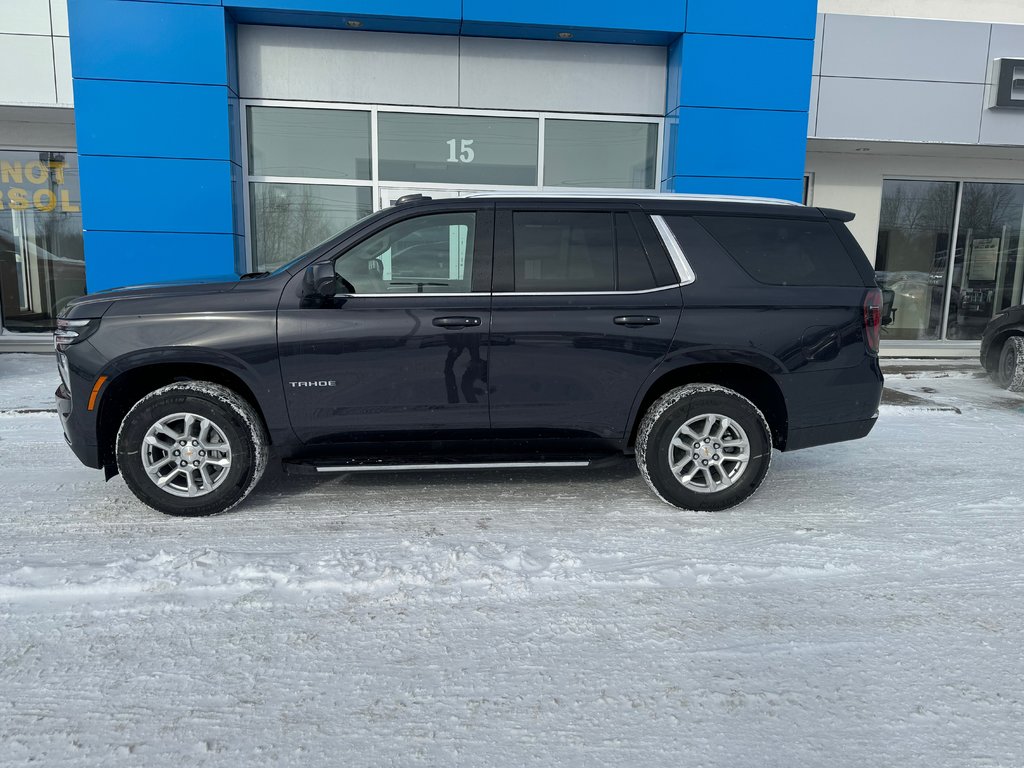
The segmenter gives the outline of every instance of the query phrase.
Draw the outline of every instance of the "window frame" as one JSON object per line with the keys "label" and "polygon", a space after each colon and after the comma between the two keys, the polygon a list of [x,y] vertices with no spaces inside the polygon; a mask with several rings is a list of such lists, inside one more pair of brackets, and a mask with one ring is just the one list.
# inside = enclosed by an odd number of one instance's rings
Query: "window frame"
{"label": "window frame", "polygon": [[491,275],[494,233],[494,219],[493,204],[482,204],[478,201],[467,201],[463,204],[420,210],[403,211],[380,222],[378,226],[360,234],[358,240],[334,248],[312,263],[335,263],[349,253],[393,226],[419,218],[462,213],[469,213],[474,215],[474,231],[469,291],[434,292],[340,293],[335,298],[343,300],[369,298],[405,299],[414,298],[480,297],[491,293]]}
{"label": "window frame", "polygon": [[[894,174],[883,174],[878,187],[881,207],[882,192],[885,182],[890,181],[952,182],[956,184],[953,224],[950,235],[951,248],[954,252],[959,238],[964,188],[968,184],[1003,184],[1024,185],[1024,179],[963,176],[947,176],[939,174]],[[944,288],[943,304],[940,322],[939,335],[938,339],[894,340],[886,343],[908,346],[925,345],[933,345],[952,342],[963,343],[961,340],[948,338],[948,329],[952,298],[952,290],[955,271],[955,264],[948,265]],[[876,253],[873,249],[869,254],[873,271],[876,267]],[[1024,288],[1019,297],[1011,297],[1011,307],[1016,300],[1024,301]],[[876,243],[880,229],[880,221],[874,235]],[[974,344],[979,343],[975,340],[968,343]]]}
{"label": "window frame", "polygon": [[[638,295],[680,288],[680,280],[675,276],[670,284],[662,284],[654,260],[660,258],[658,254],[652,255],[649,248],[650,244],[643,231],[637,227],[636,214],[642,212],[641,207],[624,204],[604,205],[587,201],[559,201],[557,205],[552,205],[550,200],[522,200],[511,203],[500,204],[495,213],[494,223],[495,239],[494,247],[493,296],[528,296],[533,297]],[[565,291],[515,291],[514,214],[519,213],[595,213],[606,214],[611,217],[614,255],[613,265],[617,281],[618,258],[618,244],[615,232],[615,218],[618,213],[627,216],[647,259],[655,284],[652,288],[633,290]]]}
{"label": "window frame", "polygon": [[[656,177],[655,187],[650,190],[594,187],[544,187],[545,125],[547,119],[610,122],[648,123],[657,125],[656,172],[663,166],[665,146],[665,117],[660,115],[635,115],[448,108],[371,104],[344,102],[318,102],[264,99],[239,99],[239,113],[237,121],[241,134],[240,160],[242,165],[242,223],[244,238],[246,272],[255,270],[252,243],[252,216],[249,190],[251,182],[266,183],[359,186],[371,188],[372,213],[381,211],[381,189],[396,189],[439,190],[470,193],[483,191],[504,192],[542,192],[546,191],[613,194],[617,192],[633,194],[655,194],[659,191]],[[379,136],[378,115],[383,112],[412,113],[439,115],[526,118],[538,120],[538,137],[537,184],[524,186],[489,184],[460,184],[429,182],[405,182],[381,179],[379,169]],[[371,171],[369,180],[265,176],[252,176],[249,162],[248,107],[277,107],[324,110],[362,111],[370,113]]]}

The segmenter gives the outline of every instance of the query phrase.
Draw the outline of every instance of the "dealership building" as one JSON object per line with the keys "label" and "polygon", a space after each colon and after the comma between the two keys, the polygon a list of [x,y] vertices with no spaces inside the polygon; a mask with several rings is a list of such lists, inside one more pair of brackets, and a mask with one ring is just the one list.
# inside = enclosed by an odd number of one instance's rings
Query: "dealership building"
{"label": "dealership building", "polygon": [[1024,7],[1016,0],[644,0],[628,5],[579,0],[189,0],[0,0],[0,47],[9,74],[0,83],[0,351],[44,347],[59,308],[76,295],[120,285],[224,276],[272,269],[349,224],[411,192],[439,196],[528,191],[675,192],[773,197],[855,212],[851,230],[875,266],[880,284],[895,292],[895,319],[883,336],[883,355],[974,356],[986,320],[1024,295]]}

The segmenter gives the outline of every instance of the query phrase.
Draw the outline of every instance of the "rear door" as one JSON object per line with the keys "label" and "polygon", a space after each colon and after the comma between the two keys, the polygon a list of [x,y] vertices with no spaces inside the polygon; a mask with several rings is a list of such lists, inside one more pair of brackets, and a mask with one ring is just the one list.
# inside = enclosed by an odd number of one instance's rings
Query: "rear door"
{"label": "rear door", "polygon": [[594,437],[619,440],[625,434],[629,410],[644,380],[666,355],[680,314],[681,296],[677,278],[663,252],[648,254],[641,231],[657,242],[649,218],[628,203],[612,211],[605,205],[565,203],[553,210],[550,201],[498,203],[496,218],[494,297],[492,307],[490,394],[492,428],[501,431],[514,430],[530,437]]}
{"label": "rear door", "polygon": [[334,262],[338,285],[336,298],[311,297],[303,287],[303,274],[297,275],[285,290],[279,314],[279,337],[284,390],[294,431],[304,442],[341,442],[378,437],[390,439],[472,436],[488,429],[487,344],[490,321],[490,269],[493,234],[493,203],[453,202],[445,207],[412,205],[405,216],[393,218],[355,244],[323,260]]}

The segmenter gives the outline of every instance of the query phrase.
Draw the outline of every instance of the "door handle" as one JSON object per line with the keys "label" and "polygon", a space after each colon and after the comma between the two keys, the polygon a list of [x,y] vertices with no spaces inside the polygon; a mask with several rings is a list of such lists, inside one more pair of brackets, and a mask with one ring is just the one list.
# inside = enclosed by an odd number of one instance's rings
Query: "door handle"
{"label": "door handle", "polygon": [[481,325],[481,319],[478,317],[440,317],[432,319],[433,325],[445,328],[461,328],[479,326]]}
{"label": "door handle", "polygon": [[635,327],[660,324],[660,317],[656,316],[620,316],[614,318],[614,323],[629,327]]}

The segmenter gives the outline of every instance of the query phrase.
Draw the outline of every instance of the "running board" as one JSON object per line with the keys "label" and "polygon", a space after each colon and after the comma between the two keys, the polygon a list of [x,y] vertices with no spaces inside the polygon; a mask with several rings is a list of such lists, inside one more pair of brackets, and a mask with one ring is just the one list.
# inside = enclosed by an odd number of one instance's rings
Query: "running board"
{"label": "running board", "polygon": [[291,474],[310,474],[360,472],[391,472],[414,471],[455,470],[536,469],[551,468],[586,468],[595,464],[591,459],[578,460],[528,461],[521,462],[508,461],[449,463],[444,462],[426,463],[343,463],[321,464],[306,462],[284,462],[285,471]]}

